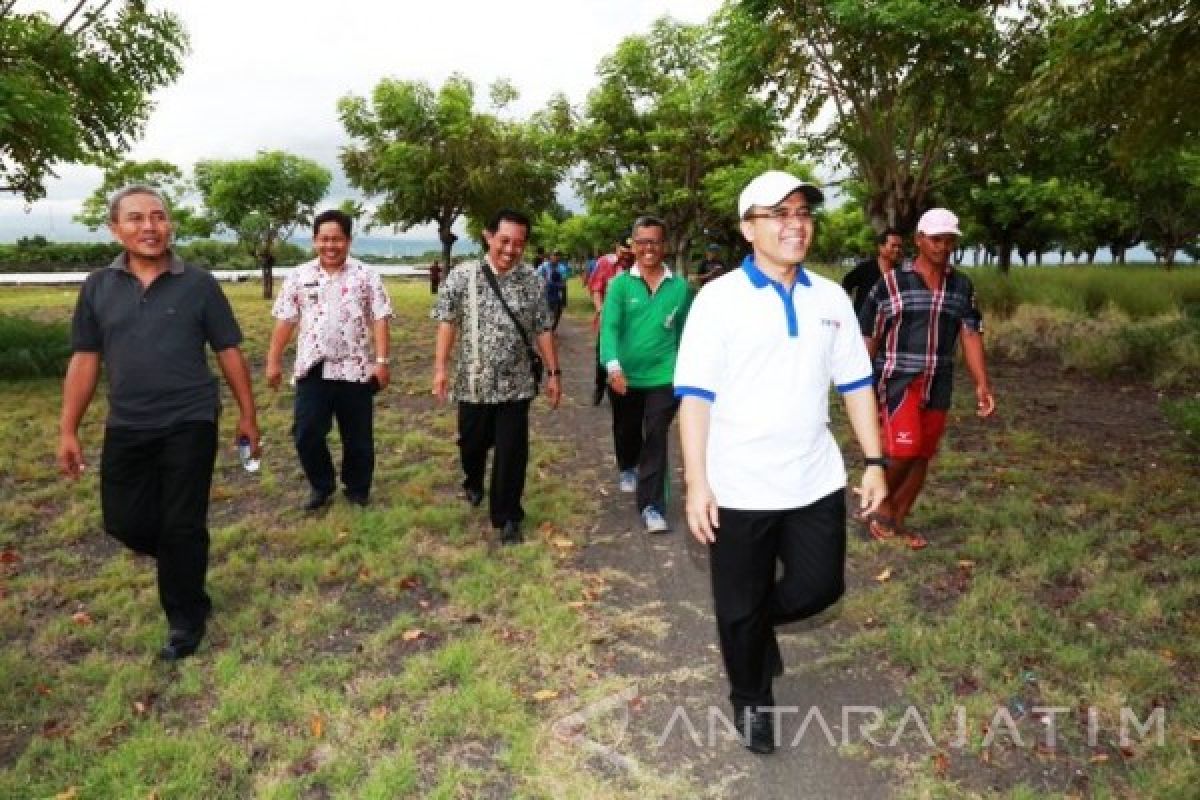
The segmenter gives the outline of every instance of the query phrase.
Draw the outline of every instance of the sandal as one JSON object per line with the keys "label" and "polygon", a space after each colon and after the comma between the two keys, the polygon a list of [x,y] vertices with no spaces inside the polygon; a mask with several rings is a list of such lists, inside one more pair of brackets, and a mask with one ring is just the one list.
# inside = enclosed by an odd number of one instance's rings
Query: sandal
{"label": "sandal", "polygon": [[878,541],[883,541],[891,539],[896,535],[896,530],[893,522],[886,517],[877,513],[873,513],[865,518],[868,524],[868,531],[872,538]]}
{"label": "sandal", "polygon": [[925,549],[928,545],[928,540],[920,534],[907,529],[903,534],[907,539],[907,544],[910,549],[915,551]]}

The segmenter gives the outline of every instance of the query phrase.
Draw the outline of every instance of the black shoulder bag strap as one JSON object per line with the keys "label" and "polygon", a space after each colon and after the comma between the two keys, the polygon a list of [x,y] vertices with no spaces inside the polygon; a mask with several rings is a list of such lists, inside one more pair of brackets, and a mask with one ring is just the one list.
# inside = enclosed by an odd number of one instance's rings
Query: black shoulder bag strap
{"label": "black shoulder bag strap", "polygon": [[494,292],[502,307],[515,326],[524,344],[529,361],[535,386],[535,393],[539,391],[544,371],[544,364],[540,356],[535,349],[527,332],[505,300],[491,267],[485,260],[480,262],[480,267],[489,285]]}

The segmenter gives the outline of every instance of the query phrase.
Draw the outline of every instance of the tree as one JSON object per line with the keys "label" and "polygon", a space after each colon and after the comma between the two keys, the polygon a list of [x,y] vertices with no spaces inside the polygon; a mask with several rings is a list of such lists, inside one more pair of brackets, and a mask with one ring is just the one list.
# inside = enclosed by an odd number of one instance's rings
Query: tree
{"label": "tree", "polygon": [[[571,121],[565,98],[555,97],[547,108],[528,121],[513,121],[475,110],[474,84],[462,75],[452,75],[436,93],[424,81],[381,80],[369,99],[349,94],[337,103],[342,124],[354,142],[342,150],[341,162],[351,184],[369,195],[382,197],[373,214],[374,223],[404,230],[430,222],[437,226],[443,262],[449,265],[456,236],[451,229],[464,214],[480,224],[500,208],[513,207],[535,215],[554,203],[554,190],[569,161],[564,142]],[[501,81],[491,88],[492,107],[497,113],[517,98],[512,85]]]}
{"label": "tree", "polygon": [[888,226],[911,231],[937,187],[938,171],[956,141],[973,139],[974,133],[992,124],[994,119],[976,114],[971,102],[1004,72],[1026,36],[1040,25],[1040,14],[1011,15],[995,13],[1007,3],[983,0],[880,0],[866,4],[857,0],[732,0],[717,17],[722,36],[722,79],[732,90],[760,91],[808,128],[829,119],[828,124],[804,135],[812,145],[839,159],[867,187],[866,214],[876,232]]}
{"label": "tree", "polygon": [[202,196],[209,215],[215,223],[234,233],[262,269],[264,298],[273,297],[273,268],[276,244],[289,238],[297,225],[310,222],[315,206],[325,195],[331,180],[331,172],[314,161],[279,151],[260,151],[254,159],[226,161],[211,160],[198,162],[194,169],[195,183]]}
{"label": "tree", "polygon": [[598,67],[600,85],[590,93],[578,142],[585,166],[577,184],[592,213],[625,217],[628,225],[638,213],[651,213],[662,218],[667,226],[669,252],[674,252],[677,269],[685,269],[691,240],[703,236],[706,228],[733,219],[735,205],[708,206],[703,189],[705,177],[716,170],[739,163],[749,155],[771,153],[781,129],[773,107],[744,92],[724,93],[713,77],[717,62],[717,42],[711,26],[685,25],[664,17],[655,22],[647,35],[627,37]]}
{"label": "tree", "polygon": [[1200,117],[1194,112],[1200,105],[1200,4],[1175,0],[1102,0],[1098,2],[1057,4],[1047,39],[1049,49],[1034,78],[1019,94],[1022,110],[1029,116],[1062,124],[1108,128],[1115,134],[1114,153],[1124,163],[1163,149],[1177,149],[1200,138]]}
{"label": "tree", "polygon": [[209,236],[212,232],[213,223],[194,209],[186,205],[186,196],[194,190],[179,168],[168,162],[160,160],[151,160],[145,162],[127,161],[113,162],[107,165],[101,185],[84,200],[81,210],[73,219],[94,231],[108,224],[109,220],[108,202],[111,195],[122,188],[134,184],[149,186],[158,190],[163,194],[171,214],[175,238],[181,239]]}
{"label": "tree", "polygon": [[1142,158],[1129,169],[1128,178],[1136,197],[1146,244],[1164,261],[1168,269],[1174,266],[1178,251],[1194,248],[1200,239],[1200,147],[1190,149],[1159,152],[1156,156]]}
{"label": "tree", "polygon": [[60,21],[38,12],[17,13],[15,0],[0,3],[0,191],[19,193],[28,203],[45,196],[45,183],[58,163],[99,163],[119,157],[140,136],[152,107],[151,93],[173,82],[180,75],[189,40],[177,15],[150,11],[143,0],[120,2],[79,0]]}

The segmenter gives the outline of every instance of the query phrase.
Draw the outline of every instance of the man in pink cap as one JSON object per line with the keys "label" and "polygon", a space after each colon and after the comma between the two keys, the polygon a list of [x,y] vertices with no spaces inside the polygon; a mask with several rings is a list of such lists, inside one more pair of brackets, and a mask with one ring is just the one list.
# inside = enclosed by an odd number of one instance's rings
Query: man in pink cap
{"label": "man in pink cap", "polygon": [[914,550],[927,546],[926,539],[904,525],[924,483],[930,460],[935,456],[951,400],[955,351],[961,334],[964,360],[975,385],[978,416],[989,417],[996,407],[988,380],[982,338],[982,318],[971,281],[949,264],[960,235],[957,217],[947,209],[933,208],[921,216],[915,238],[917,257],[913,262],[887,272],[869,293],[859,313],[859,323],[874,364],[885,450],[889,460],[886,471],[888,495],[878,512],[867,517],[872,536],[882,540],[901,532]]}

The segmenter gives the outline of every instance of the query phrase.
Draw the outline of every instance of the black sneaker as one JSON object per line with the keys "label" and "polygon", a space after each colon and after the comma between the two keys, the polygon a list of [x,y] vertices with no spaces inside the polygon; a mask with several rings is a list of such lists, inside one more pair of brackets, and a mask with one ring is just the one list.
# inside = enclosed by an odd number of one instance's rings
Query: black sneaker
{"label": "black sneaker", "polygon": [[324,492],[313,490],[301,507],[304,512],[314,512],[331,503],[332,493]]}
{"label": "black sneaker", "polygon": [[500,532],[500,544],[507,545],[517,544],[523,541],[523,536],[518,522],[510,520],[506,522]]}
{"label": "black sneaker", "polygon": [[743,711],[741,728],[743,745],[752,752],[758,754],[772,754],[776,748],[773,719],[773,714],[760,710],[756,711],[748,708]]}

